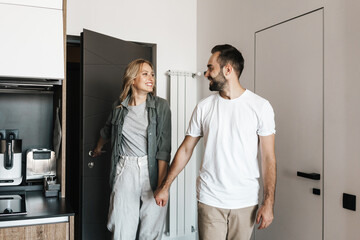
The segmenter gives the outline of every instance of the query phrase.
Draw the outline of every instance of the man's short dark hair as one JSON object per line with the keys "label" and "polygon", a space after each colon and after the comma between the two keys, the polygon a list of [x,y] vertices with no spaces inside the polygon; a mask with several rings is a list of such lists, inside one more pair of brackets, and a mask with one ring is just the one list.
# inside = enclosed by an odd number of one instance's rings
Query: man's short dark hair
{"label": "man's short dark hair", "polygon": [[231,64],[234,70],[238,77],[239,79],[244,67],[244,59],[240,51],[238,50],[234,47],[228,44],[223,44],[225,45],[216,45],[216,46],[212,48],[211,53],[213,54],[216,52],[220,52],[220,55],[219,55],[217,60],[221,68],[222,68],[228,64]]}

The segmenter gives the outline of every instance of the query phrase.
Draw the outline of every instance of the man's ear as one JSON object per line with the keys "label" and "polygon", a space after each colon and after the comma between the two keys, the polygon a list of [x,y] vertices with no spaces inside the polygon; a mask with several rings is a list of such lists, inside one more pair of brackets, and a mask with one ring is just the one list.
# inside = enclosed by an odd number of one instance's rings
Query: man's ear
{"label": "man's ear", "polygon": [[223,73],[225,77],[227,77],[233,72],[233,68],[229,63],[227,64],[223,67]]}

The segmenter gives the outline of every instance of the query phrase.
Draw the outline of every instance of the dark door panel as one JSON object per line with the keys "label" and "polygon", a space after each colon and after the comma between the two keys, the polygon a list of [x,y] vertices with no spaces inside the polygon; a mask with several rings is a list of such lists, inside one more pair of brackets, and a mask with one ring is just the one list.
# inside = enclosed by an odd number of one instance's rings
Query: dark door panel
{"label": "dark door panel", "polygon": [[82,239],[87,239],[91,240],[92,239],[96,240],[111,239],[111,232],[108,231],[106,232],[105,233],[103,229],[106,229],[106,223],[95,223],[93,224],[83,224],[83,229],[86,229],[86,231],[83,231],[83,234]]}
{"label": "dark door panel", "polygon": [[[111,111],[112,101],[108,101],[93,97],[87,96],[84,97],[86,103],[87,103],[84,107],[84,111],[87,115],[84,117],[97,117],[95,116],[100,115],[102,116],[107,114]],[[103,124],[104,125],[107,118],[107,116],[102,118],[104,118],[103,122],[102,119],[101,121]]]}
{"label": "dark door panel", "polygon": [[89,63],[87,60],[83,64],[89,64],[98,63],[99,59],[106,61],[106,62],[118,65],[127,65],[131,61],[137,58],[143,58],[152,61],[152,48],[147,45],[125,41],[112,37],[101,34],[88,30],[84,29],[83,33],[85,38],[84,45],[84,50],[91,52],[94,56],[95,55],[99,57],[98,61],[93,58],[89,59]]}
{"label": "dark door panel", "polygon": [[[84,177],[83,181],[84,183],[84,199],[83,204],[84,208],[83,217],[83,224],[92,223],[90,224],[99,223],[106,223],[107,219],[109,203],[109,199],[110,189],[107,179],[99,177]],[[100,190],[98,192],[91,190],[95,188]]]}
{"label": "dark door panel", "polygon": [[[100,130],[104,125],[108,116],[110,111],[109,106],[111,107],[112,103],[108,103],[107,106],[108,111],[98,110],[98,113],[94,113],[94,115],[87,117],[84,118],[84,122],[83,127],[84,131],[83,134],[83,144],[92,144],[92,148],[94,148],[98,139],[100,135]],[[84,152],[88,149],[84,148]],[[95,109],[90,110],[95,112]],[[93,98],[92,101],[94,101]]]}
{"label": "dark door panel", "polygon": [[121,40],[84,29],[82,37],[82,51],[83,55],[82,72],[83,79],[82,92],[82,115],[81,154],[82,158],[80,164],[82,192],[81,226],[82,238],[87,240],[96,239],[110,239],[111,235],[108,231],[106,227],[110,195],[109,182],[109,177],[111,156],[110,143],[103,148],[107,152],[96,158],[89,157],[89,151],[95,147],[100,134],[100,130],[104,125],[109,114],[113,103],[120,96],[122,85],[122,79],[125,68],[130,61],[139,58],[143,58],[153,62],[153,45],[135,43]]}
{"label": "dark door panel", "polygon": [[[87,96],[101,99],[112,102],[119,97],[122,89],[122,79],[125,67],[125,65],[106,65],[84,65],[84,77],[87,81],[84,84],[84,92]],[[110,90],[109,86],[112,86]]]}

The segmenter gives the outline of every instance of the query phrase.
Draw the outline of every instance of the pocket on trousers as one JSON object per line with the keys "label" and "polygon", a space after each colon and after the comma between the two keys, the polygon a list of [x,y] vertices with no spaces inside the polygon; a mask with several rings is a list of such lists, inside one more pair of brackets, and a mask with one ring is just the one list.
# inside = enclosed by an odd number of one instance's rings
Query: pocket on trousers
{"label": "pocket on trousers", "polygon": [[119,159],[121,160],[117,163],[116,167],[115,176],[114,184],[118,181],[119,177],[123,174],[125,167],[125,163],[124,159]]}

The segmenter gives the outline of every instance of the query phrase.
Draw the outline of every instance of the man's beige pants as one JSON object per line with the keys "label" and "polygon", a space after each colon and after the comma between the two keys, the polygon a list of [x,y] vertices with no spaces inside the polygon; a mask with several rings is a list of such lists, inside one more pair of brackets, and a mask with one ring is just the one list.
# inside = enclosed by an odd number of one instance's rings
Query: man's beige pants
{"label": "man's beige pants", "polygon": [[244,208],[236,209],[225,209],[213,207],[202,203],[198,201],[198,217],[199,239],[202,240],[249,240],[252,234],[256,217],[256,213],[258,206],[253,206]]}

